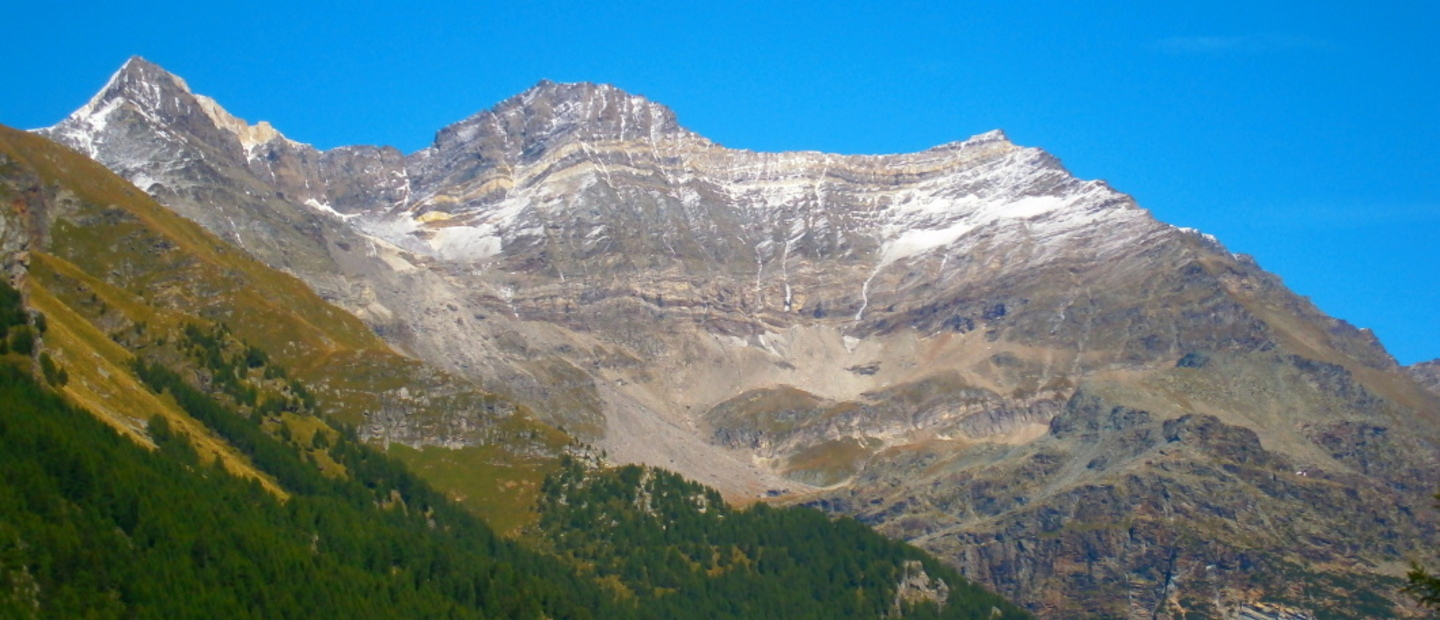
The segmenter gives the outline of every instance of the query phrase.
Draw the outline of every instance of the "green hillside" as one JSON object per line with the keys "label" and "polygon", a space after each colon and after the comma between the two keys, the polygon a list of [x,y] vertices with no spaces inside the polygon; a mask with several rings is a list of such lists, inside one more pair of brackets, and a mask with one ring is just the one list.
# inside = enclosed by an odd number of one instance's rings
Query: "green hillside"
{"label": "green hillside", "polygon": [[892,617],[1001,620],[1030,617],[1026,612],[971,583],[921,550],[886,538],[850,518],[833,519],[808,508],[775,508],[760,502],[743,511],[728,506],[716,491],[663,470],[633,466],[594,472],[569,459],[560,473],[547,478],[542,494],[539,525],[534,532],[538,547],[553,551],[630,600],[638,600],[644,618],[759,618],[812,619]]}
{"label": "green hillside", "polygon": [[293,489],[287,502],[245,480],[203,463],[189,443],[178,438],[160,416],[150,430],[160,450],[149,452],[51,394],[11,364],[0,367],[0,402],[7,403],[0,424],[0,519],[0,615],[9,618],[540,618],[623,617],[597,587],[574,577],[568,567],[502,539],[391,461],[341,438],[329,452],[357,474],[352,478],[327,478],[278,445],[256,449],[276,453],[267,461]]}

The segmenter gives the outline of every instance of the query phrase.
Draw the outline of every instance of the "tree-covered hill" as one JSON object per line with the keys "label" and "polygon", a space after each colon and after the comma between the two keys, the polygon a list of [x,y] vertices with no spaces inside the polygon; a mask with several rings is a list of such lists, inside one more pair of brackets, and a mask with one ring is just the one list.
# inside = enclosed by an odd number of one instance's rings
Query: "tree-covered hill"
{"label": "tree-covered hill", "polygon": [[631,466],[596,472],[568,460],[561,472],[548,478],[542,489],[538,541],[637,603],[643,618],[815,619],[888,617],[1005,619],[1029,617],[1022,610],[973,584],[920,549],[884,537],[850,518],[831,519],[817,511],[800,507],[776,508],[760,503],[743,510],[729,507],[716,491],[663,470]]}
{"label": "tree-covered hill", "polygon": [[[159,417],[150,430],[160,448],[152,452],[122,437],[89,414],[72,407],[10,363],[0,367],[0,563],[0,615],[11,618],[592,618],[625,617],[609,596],[559,562],[504,540],[380,454],[341,438],[329,452],[353,471],[353,478],[328,478],[313,469],[284,502],[260,486],[207,463]],[[298,453],[275,445],[282,460],[299,461]]]}

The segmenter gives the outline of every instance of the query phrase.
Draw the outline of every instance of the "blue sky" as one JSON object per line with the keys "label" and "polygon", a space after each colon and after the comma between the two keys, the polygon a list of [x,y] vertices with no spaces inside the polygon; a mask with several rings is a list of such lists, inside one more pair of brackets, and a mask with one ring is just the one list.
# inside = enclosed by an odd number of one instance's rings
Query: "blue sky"
{"label": "blue sky", "polygon": [[291,2],[15,2],[5,10],[10,34],[0,39],[0,123],[26,128],[50,125],[84,103],[130,54],[156,61],[248,121],[268,120],[288,136],[323,148],[360,143],[394,145],[408,152],[424,147],[438,130],[542,80],[606,82],[669,105],[684,125],[726,146],[751,149],[878,153],[913,151],[1002,127],[1016,143],[1046,148],[1082,178],[1104,178],[1167,222],[1213,233],[1234,251],[1248,253],[1330,314],[1375,331],[1402,364],[1440,357],[1440,5],[1436,2],[1039,2],[605,2]]}

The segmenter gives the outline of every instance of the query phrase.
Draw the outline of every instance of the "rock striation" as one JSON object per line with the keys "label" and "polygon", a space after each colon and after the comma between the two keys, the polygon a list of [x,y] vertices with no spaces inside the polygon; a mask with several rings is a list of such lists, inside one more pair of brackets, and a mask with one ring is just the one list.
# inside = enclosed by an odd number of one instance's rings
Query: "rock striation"
{"label": "rock striation", "polygon": [[[1077,180],[1052,156],[993,131],[916,153],[873,156],[756,152],[725,148],[683,128],[669,108],[606,85],[544,83],[440,131],[430,147],[409,155],[382,146],[321,150],[289,140],[267,124],[241,121],[160,68],[131,59],[90,103],[43,133],[92,156],[171,208],[304,281],[327,299],[351,311],[399,350],[515,401],[620,462],[641,462],[678,471],[738,498],[773,497],[859,517],[891,535],[917,541],[1007,596],[1049,616],[1179,617],[1236,615],[1274,608],[1300,618],[1330,597],[1379,597],[1347,618],[1407,614],[1394,578],[1437,526],[1429,495],[1440,476],[1440,396],[1398,366],[1371,333],[1325,315],[1251,260],[1199,232],[1166,225],[1104,182]],[[405,420],[404,410],[372,412],[373,434],[412,444],[446,444]]]}

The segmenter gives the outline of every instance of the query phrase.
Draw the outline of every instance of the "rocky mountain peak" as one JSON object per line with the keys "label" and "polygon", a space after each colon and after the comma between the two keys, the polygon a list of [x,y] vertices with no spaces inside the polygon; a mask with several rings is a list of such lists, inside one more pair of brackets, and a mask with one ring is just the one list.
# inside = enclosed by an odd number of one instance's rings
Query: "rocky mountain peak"
{"label": "rocky mountain peak", "polygon": [[[84,153],[180,212],[268,261],[291,267],[304,263],[322,269],[332,265],[322,249],[325,237],[317,232],[317,218],[338,218],[351,211],[386,207],[396,202],[405,182],[394,173],[402,164],[402,156],[392,149],[354,148],[329,154],[286,138],[265,121],[252,125],[226,111],[214,99],[194,93],[183,79],[138,56],[126,62],[91,101],[56,125],[36,132]],[[165,161],[163,173],[154,166]]]}
{"label": "rocky mountain peak", "polygon": [[182,94],[191,95],[190,87],[182,78],[170,73],[159,66],[139,56],[132,56],[112,76],[105,86],[86,105],[71,116],[93,116],[108,104],[117,100],[125,100],[149,110],[161,110],[165,101],[165,97]]}
{"label": "rocky mountain peak", "polygon": [[194,98],[185,81],[137,55],[129,59],[87,103],[56,125],[41,132],[95,157],[104,150],[95,144],[111,129],[113,121],[126,116],[138,116],[155,124],[162,124],[162,119],[183,118],[182,101],[193,108]]}
{"label": "rocky mountain peak", "polygon": [[265,121],[251,125],[229,113],[211,98],[194,93],[184,80],[152,62],[138,56],[132,56],[88,103],[57,124],[41,132],[96,157],[106,153],[114,157],[113,149],[100,148],[98,141],[125,140],[124,135],[135,131],[134,126],[148,126],[152,131],[163,128],[171,136],[185,135],[225,151],[232,151],[236,142],[247,153],[257,146],[279,139],[296,146]]}
{"label": "rocky mountain peak", "polygon": [[942,144],[929,149],[935,151],[957,150],[985,145],[1013,145],[1007,134],[1001,129],[996,129],[972,136],[966,139]]}
{"label": "rocky mountain peak", "polygon": [[607,84],[582,83],[561,83],[543,80],[530,89],[440,131],[431,150],[439,152],[490,150],[493,145],[510,161],[534,161],[550,149],[574,141],[599,142],[661,139],[692,135],[678,124],[675,113],[667,107]]}

